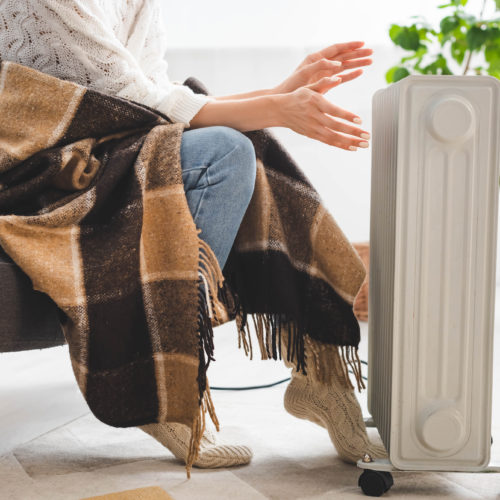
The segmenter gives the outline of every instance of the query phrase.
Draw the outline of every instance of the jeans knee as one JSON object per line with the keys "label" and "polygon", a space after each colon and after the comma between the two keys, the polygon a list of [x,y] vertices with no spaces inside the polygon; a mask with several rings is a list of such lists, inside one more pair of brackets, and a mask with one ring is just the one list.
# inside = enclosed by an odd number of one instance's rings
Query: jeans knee
{"label": "jeans knee", "polygon": [[246,135],[239,131],[230,127],[218,126],[218,133],[222,136],[221,138],[225,145],[232,153],[234,158],[234,162],[231,166],[231,173],[238,179],[236,184],[239,188],[239,192],[241,196],[247,196],[248,202],[253,194],[256,177],[256,153],[253,143]]}
{"label": "jeans knee", "polygon": [[237,146],[240,150],[238,159],[239,161],[236,168],[243,195],[246,195],[247,201],[250,201],[254,190],[256,179],[256,161],[255,150],[252,142],[248,137],[243,136],[246,140]]}

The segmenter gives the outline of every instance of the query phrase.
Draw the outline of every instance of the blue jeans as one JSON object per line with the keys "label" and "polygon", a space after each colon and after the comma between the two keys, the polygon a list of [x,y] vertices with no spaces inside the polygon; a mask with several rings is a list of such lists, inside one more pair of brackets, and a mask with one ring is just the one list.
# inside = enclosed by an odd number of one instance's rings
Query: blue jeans
{"label": "blue jeans", "polygon": [[254,190],[256,174],[256,160],[255,151],[252,141],[238,130],[224,126],[210,126],[184,131],[182,135],[181,148],[181,157],[182,175],[187,201],[197,227],[201,229],[199,237],[209,244],[217,258],[221,269],[223,269]]}

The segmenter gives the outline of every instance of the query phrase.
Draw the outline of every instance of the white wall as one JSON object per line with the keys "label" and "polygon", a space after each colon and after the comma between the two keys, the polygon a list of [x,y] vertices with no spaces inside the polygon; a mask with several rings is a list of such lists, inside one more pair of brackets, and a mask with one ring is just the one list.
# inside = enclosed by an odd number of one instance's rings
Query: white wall
{"label": "white wall", "polygon": [[[163,0],[164,10],[169,36],[170,47],[181,47],[274,46],[328,45],[334,42],[361,39],[370,44],[388,44],[387,27],[394,22],[407,22],[412,15],[423,15],[433,22],[444,12],[436,8],[437,5],[447,3],[447,0],[348,0],[254,0],[247,2],[236,0],[194,0],[183,2],[176,0]],[[479,13],[483,0],[468,0],[472,10]],[[489,4],[493,5],[492,0],[486,0]]]}
{"label": "white wall", "polygon": [[[169,41],[168,59],[170,79],[181,81],[191,75],[200,78],[214,95],[225,95],[274,86],[291,73],[308,53],[336,42],[360,39],[374,50],[373,65],[366,67],[363,76],[326,93],[326,97],[336,104],[359,114],[363,120],[363,126],[371,132],[371,97],[376,90],[386,86],[384,75],[386,70],[398,61],[403,51],[393,45],[387,34],[388,26],[393,22],[409,23],[411,15],[422,14],[435,24],[445,12],[435,7],[446,0],[423,0],[419,2],[403,0],[366,1],[311,0],[307,2],[295,0],[255,0],[251,3],[225,0],[178,2],[165,0],[164,9]],[[320,194],[325,204],[351,241],[366,241],[369,237],[370,211],[370,177],[371,149],[349,152],[332,147],[282,128],[273,128]],[[483,0],[469,0],[469,4],[478,14]],[[500,271],[496,281],[500,283]]]}

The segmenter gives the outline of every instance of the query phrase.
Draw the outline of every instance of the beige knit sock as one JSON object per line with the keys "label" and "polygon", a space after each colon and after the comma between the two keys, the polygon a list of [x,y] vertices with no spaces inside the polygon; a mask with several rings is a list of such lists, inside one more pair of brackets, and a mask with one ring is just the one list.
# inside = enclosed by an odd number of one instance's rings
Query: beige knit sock
{"label": "beige knit sock", "polygon": [[[292,379],[287,388],[284,397],[284,406],[287,412],[298,418],[309,420],[327,429],[330,438],[342,460],[349,463],[355,463],[367,453],[374,458],[387,458],[387,452],[383,446],[372,443],[368,436],[363,418],[362,411],[353,389],[344,385],[334,374],[339,373],[340,357],[334,348],[321,346],[325,349],[329,349],[330,363],[326,369],[332,371],[328,375],[329,383],[319,381],[315,373],[315,359],[313,351],[307,347],[316,344],[308,337],[306,344],[306,352],[308,362],[307,377],[296,371],[295,365],[284,359],[285,365],[292,368]],[[322,360],[326,361],[326,356],[322,356]],[[286,348],[281,352],[286,353]],[[338,367],[332,367],[336,363]]]}
{"label": "beige knit sock", "polygon": [[[225,442],[212,431],[205,429],[200,444],[200,451],[197,459],[192,465],[202,468],[211,468],[228,467],[245,464],[249,463],[253,455],[251,450],[248,446],[242,445],[234,445]],[[138,427],[150,435],[171,451],[178,458],[185,461],[188,452],[191,435],[191,429],[186,425],[179,423],[155,423]]]}
{"label": "beige knit sock", "polygon": [[286,390],[284,398],[284,405],[287,412],[299,418],[309,420],[326,428],[333,443],[341,459],[349,463],[355,463],[367,453],[374,458],[386,458],[387,454],[384,447],[370,442],[366,429],[359,404],[353,390],[327,385],[312,384],[306,377],[293,377]]}

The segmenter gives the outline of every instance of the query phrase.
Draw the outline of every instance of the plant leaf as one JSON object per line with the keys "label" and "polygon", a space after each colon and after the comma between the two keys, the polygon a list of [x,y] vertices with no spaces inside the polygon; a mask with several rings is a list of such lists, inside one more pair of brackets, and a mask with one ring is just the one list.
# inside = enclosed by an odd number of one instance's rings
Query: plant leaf
{"label": "plant leaf", "polygon": [[468,31],[466,37],[467,42],[468,46],[471,51],[475,51],[479,50],[484,43],[488,37],[488,30],[479,28],[478,26],[472,26]]}
{"label": "plant leaf", "polygon": [[451,44],[450,48],[451,56],[458,64],[462,64],[467,50],[467,42],[463,39],[455,39]]}
{"label": "plant leaf", "polygon": [[498,79],[500,79],[500,71],[488,68],[488,74],[497,78]]}
{"label": "plant leaf", "polygon": [[454,15],[452,16],[448,16],[443,18],[440,23],[441,32],[445,35],[451,32],[456,28],[459,27],[460,23],[459,19],[455,16]]}
{"label": "plant leaf", "polygon": [[395,80],[393,78],[395,72],[398,67],[399,66],[393,66],[386,72],[385,76],[387,83],[391,83]]}
{"label": "plant leaf", "polygon": [[484,52],[485,60],[489,63],[500,63],[500,45],[496,43],[493,43],[489,42],[486,46]]}
{"label": "plant leaf", "polygon": [[487,36],[488,40],[496,40],[500,38],[500,29],[499,27],[494,25],[494,26],[489,27],[488,30]]}
{"label": "plant leaf", "polygon": [[408,27],[404,26],[400,26],[393,24],[390,29],[389,34],[393,42],[397,45],[407,50],[417,50],[421,46],[419,33],[415,25]]}
{"label": "plant leaf", "polygon": [[417,51],[410,55],[402,58],[401,61],[402,63],[416,58],[420,58],[421,59],[426,52],[427,54],[427,50],[428,50],[426,46],[422,45]]}
{"label": "plant leaf", "polygon": [[442,54],[438,54],[435,61],[422,68],[422,72],[425,74],[436,74],[449,75],[453,74],[449,68],[446,59]]}
{"label": "plant leaf", "polygon": [[396,24],[391,24],[389,31],[389,35],[391,39],[394,43],[396,43],[396,39],[399,33],[401,32],[402,28],[402,27]]}
{"label": "plant leaf", "polygon": [[475,16],[465,12],[461,11],[457,11],[456,13],[455,11],[455,16],[464,21],[464,25],[472,25],[478,22],[478,20]]}
{"label": "plant leaf", "polygon": [[404,78],[410,74],[408,70],[406,68],[402,67],[398,67],[394,73],[393,77],[393,81],[396,82]]}

